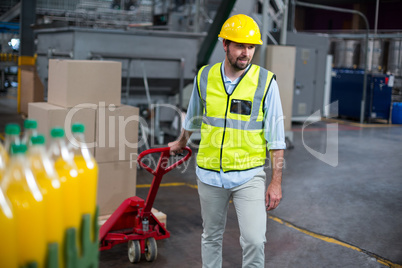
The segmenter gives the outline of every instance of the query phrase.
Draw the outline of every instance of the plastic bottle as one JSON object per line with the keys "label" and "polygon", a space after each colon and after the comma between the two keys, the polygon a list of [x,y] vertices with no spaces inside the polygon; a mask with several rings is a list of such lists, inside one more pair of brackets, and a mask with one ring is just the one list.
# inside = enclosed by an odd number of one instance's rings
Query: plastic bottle
{"label": "plastic bottle", "polygon": [[85,142],[85,138],[84,134],[85,128],[83,124],[73,124],[72,127],[73,138],[70,142],[69,149],[73,153],[74,157],[74,161],[78,169],[80,179],[81,191],[81,210],[83,214],[89,213],[92,214],[95,212],[96,206],[97,181],[98,179],[98,166],[95,160],[91,154]]}
{"label": "plastic bottle", "polygon": [[27,119],[24,121],[24,134],[22,138],[21,143],[27,144],[28,148],[31,144],[31,140],[29,139],[33,136],[34,136],[38,135],[37,130],[37,120]]}
{"label": "plastic bottle", "polygon": [[18,268],[17,255],[17,243],[16,239],[17,233],[16,234],[15,217],[10,202],[4,194],[2,189],[0,186],[0,231],[1,243],[6,246],[0,250],[0,267]]}
{"label": "plastic bottle", "polygon": [[8,154],[4,146],[0,143],[0,182],[1,182],[5,172],[8,161]]}
{"label": "plastic bottle", "polygon": [[46,239],[47,243],[58,243],[59,255],[59,267],[63,263],[62,254],[62,250],[64,234],[62,192],[61,185],[53,163],[46,153],[45,143],[45,139],[43,135],[39,135],[30,137],[31,143],[28,153],[28,158],[31,169],[44,199],[45,209],[45,216]]}
{"label": "plastic bottle", "polygon": [[[96,195],[97,191],[98,171],[98,166],[95,160],[91,154],[85,142],[85,135],[84,137],[85,128],[83,124],[73,124],[72,129],[73,139],[70,139],[69,148],[74,156],[74,161],[77,167],[79,176],[80,186],[81,214],[90,214],[93,221],[96,208]],[[92,227],[92,221],[91,224]]]}
{"label": "plastic bottle", "polygon": [[66,146],[64,130],[61,128],[55,128],[51,130],[52,140],[49,149],[49,156],[54,162],[54,166],[61,182],[62,194],[62,205],[64,224],[65,229],[70,228],[76,228],[77,234],[81,223],[80,194],[78,172],[71,153]]}
{"label": "plastic bottle", "polygon": [[29,168],[29,165],[25,155],[27,148],[25,144],[13,144],[10,162],[5,175],[1,184],[2,189],[11,202],[13,210],[15,214],[15,223],[17,238],[18,265],[23,266],[35,261],[38,267],[44,267],[46,252],[45,232],[44,209],[43,197],[36,183],[32,172]]}
{"label": "plastic bottle", "polygon": [[[64,231],[70,228],[75,228],[76,232],[76,246],[78,250],[80,249],[79,236],[81,221],[80,201],[78,172],[73,159],[73,155],[68,148],[65,141],[65,134],[63,128],[53,128],[51,131],[51,138],[52,138],[49,149],[49,156],[54,163],[55,169],[61,183],[62,195],[63,225]],[[65,251],[70,249],[64,249]]]}
{"label": "plastic bottle", "polygon": [[6,150],[9,155],[11,154],[11,145],[14,144],[20,144],[20,127],[18,124],[10,123],[12,124],[7,124],[5,128],[5,142],[4,146]]}

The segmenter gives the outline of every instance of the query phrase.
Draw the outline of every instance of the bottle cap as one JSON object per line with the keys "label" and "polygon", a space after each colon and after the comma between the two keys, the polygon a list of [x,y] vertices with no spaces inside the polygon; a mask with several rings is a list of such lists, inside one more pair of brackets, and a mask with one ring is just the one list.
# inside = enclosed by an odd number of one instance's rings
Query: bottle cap
{"label": "bottle cap", "polygon": [[11,154],[13,155],[20,154],[24,154],[27,150],[27,146],[24,144],[12,144],[11,149]]}
{"label": "bottle cap", "polygon": [[12,124],[7,124],[5,130],[5,134],[8,135],[19,135],[20,133],[20,126],[18,124],[10,123]]}
{"label": "bottle cap", "polygon": [[35,135],[37,136],[32,136],[31,139],[31,143],[34,145],[41,145],[45,144],[45,137],[42,135]]}
{"label": "bottle cap", "polygon": [[24,122],[24,129],[36,129],[37,127],[37,121],[35,120],[30,119],[26,119]]}
{"label": "bottle cap", "polygon": [[64,129],[60,128],[53,128],[51,131],[51,137],[54,138],[60,138],[64,137],[65,133],[64,135]]}
{"label": "bottle cap", "polygon": [[72,125],[72,132],[75,133],[84,133],[85,129],[85,126],[84,125],[79,123],[76,123]]}

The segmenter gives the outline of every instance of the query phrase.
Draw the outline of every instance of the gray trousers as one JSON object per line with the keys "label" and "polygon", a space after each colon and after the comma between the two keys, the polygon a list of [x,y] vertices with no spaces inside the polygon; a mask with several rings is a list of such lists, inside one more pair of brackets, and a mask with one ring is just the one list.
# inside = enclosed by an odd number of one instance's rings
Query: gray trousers
{"label": "gray trousers", "polygon": [[242,185],[229,189],[207,185],[198,180],[198,190],[200,198],[202,219],[203,219],[203,232],[201,240],[201,248],[203,268],[217,268],[222,267],[222,241],[225,228],[228,208],[230,199],[232,198],[237,215],[240,231],[240,244],[242,248],[243,254],[242,258],[243,268],[249,268],[254,267],[259,268],[263,268],[265,262],[264,247],[266,240],[266,229],[267,217],[265,203],[265,172],[261,171],[253,179]]}

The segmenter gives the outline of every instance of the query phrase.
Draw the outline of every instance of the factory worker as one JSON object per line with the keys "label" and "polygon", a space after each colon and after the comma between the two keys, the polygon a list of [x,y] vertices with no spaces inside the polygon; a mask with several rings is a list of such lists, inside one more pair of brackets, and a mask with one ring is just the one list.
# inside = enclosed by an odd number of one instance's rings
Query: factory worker
{"label": "factory worker", "polygon": [[[264,247],[266,240],[267,211],[275,209],[280,203],[282,196],[281,188],[283,159],[285,144],[283,114],[278,87],[273,73],[261,67],[251,63],[257,45],[263,43],[258,25],[253,19],[245,15],[239,14],[229,18],[222,26],[219,36],[222,40],[225,58],[222,62],[202,67],[198,72],[194,80],[194,86],[182,132],[178,140],[168,144],[172,155],[182,152],[193,130],[201,130],[201,141],[198,149],[196,172],[203,224],[202,243],[201,249],[203,268],[215,268],[222,267],[222,241],[225,228],[229,203],[232,199],[236,211],[240,230],[240,243],[243,254],[242,259],[243,267],[264,267],[265,260]],[[265,165],[270,165],[272,172],[271,179],[266,183]],[[270,157],[267,161],[267,149]]]}

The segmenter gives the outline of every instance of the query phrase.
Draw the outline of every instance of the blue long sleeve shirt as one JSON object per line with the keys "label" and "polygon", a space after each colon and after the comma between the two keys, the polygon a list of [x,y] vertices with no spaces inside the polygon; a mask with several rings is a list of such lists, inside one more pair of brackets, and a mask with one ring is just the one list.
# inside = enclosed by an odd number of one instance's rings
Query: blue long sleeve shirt
{"label": "blue long sleeve shirt", "polygon": [[[266,140],[268,150],[279,149],[286,149],[283,119],[283,114],[278,85],[274,78],[273,79],[268,90],[263,107],[264,115],[264,136]],[[241,185],[251,179],[263,169],[263,167],[258,167],[243,171],[231,171],[226,173],[221,170],[219,172],[202,169],[197,166],[196,171],[197,176],[202,182],[212,186],[221,187],[228,189]],[[203,103],[198,94],[197,81],[195,77],[192,95],[189,104],[184,124],[184,129],[190,131],[195,131],[201,128],[203,112]],[[224,61],[221,66],[226,91],[229,95],[232,93],[235,87],[240,80],[240,77],[232,81],[224,73]],[[247,68],[250,68],[250,64]]]}

